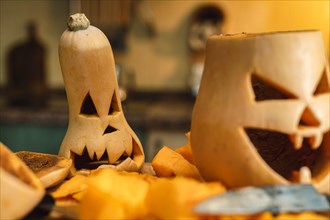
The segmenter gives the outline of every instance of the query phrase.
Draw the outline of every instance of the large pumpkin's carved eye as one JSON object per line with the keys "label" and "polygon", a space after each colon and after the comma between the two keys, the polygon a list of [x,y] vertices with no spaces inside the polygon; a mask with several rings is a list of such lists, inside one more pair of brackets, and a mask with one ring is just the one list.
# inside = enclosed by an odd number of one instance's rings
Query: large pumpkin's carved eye
{"label": "large pumpkin's carved eye", "polygon": [[[278,100],[297,99],[297,97],[288,91],[284,89],[274,85],[255,74],[251,74],[251,86],[252,86],[255,98],[255,101]],[[306,126],[319,126],[320,123],[315,117],[308,107],[303,111],[299,125]],[[321,94],[325,93],[329,91],[329,85],[328,87],[327,82],[325,70],[317,87],[314,94]]]}
{"label": "large pumpkin's carved eye", "polygon": [[[280,87],[279,85],[275,85],[268,81],[264,79],[263,79],[255,73],[251,73],[251,83],[256,101],[272,100],[285,99],[296,99],[297,97],[293,94],[285,89]],[[329,93],[330,91],[330,87],[328,79],[327,78],[326,71],[324,68],[324,70],[314,92],[314,95],[324,94],[325,93]]]}
{"label": "large pumpkin's carved eye", "polygon": [[254,92],[255,100],[258,101],[270,100],[287,99],[293,99],[297,98],[297,97],[288,91],[283,88],[281,88],[278,86],[276,86],[255,74],[251,74],[251,84]]}
{"label": "large pumpkin's carved eye", "polygon": [[330,91],[330,86],[327,78],[326,71],[324,70],[319,82],[315,90],[314,95],[324,94],[325,93],[329,93]]}

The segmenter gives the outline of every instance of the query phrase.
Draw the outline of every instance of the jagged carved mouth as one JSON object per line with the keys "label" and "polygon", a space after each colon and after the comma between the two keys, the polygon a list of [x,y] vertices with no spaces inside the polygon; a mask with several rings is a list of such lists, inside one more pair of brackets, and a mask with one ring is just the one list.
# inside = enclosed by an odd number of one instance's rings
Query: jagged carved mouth
{"label": "jagged carved mouth", "polygon": [[[319,171],[320,165],[317,163],[324,161],[324,146],[323,134],[320,141],[320,137],[302,137],[297,141],[294,135],[290,135],[278,132],[268,130],[249,128],[245,128],[246,133],[262,158],[273,170],[291,182],[297,182],[299,177],[299,173],[302,167],[307,167],[312,172],[312,176],[317,175],[316,166]],[[317,147],[315,143],[317,143]]]}
{"label": "jagged carved mouth", "polygon": [[110,163],[108,153],[106,150],[99,160],[94,152],[94,154],[92,158],[90,157],[86,148],[83,151],[82,155],[75,154],[74,152],[71,152],[71,157],[74,163],[75,169],[78,170],[86,169],[89,170],[97,169],[99,167],[103,165],[109,166],[113,166],[114,167],[120,164],[124,161],[131,158],[126,154],[125,153],[121,156],[114,162]]}

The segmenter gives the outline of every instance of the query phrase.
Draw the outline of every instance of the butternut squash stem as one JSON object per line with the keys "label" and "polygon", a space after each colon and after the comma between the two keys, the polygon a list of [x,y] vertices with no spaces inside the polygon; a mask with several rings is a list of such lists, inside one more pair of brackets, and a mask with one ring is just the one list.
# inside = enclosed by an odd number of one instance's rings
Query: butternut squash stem
{"label": "butternut squash stem", "polygon": [[84,30],[88,28],[90,24],[90,22],[86,16],[82,13],[77,13],[72,15],[71,15],[68,20],[67,25],[69,30],[71,31],[75,31]]}

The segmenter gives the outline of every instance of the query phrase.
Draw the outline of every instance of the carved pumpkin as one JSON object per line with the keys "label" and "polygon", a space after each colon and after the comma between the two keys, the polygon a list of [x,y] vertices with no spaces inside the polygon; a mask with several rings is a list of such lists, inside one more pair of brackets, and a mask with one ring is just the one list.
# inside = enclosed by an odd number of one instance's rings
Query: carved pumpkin
{"label": "carved pumpkin", "polygon": [[91,169],[95,168],[102,164],[107,164],[116,166],[119,170],[134,171],[138,171],[144,163],[144,153],[140,141],[128,124],[124,115],[119,97],[118,86],[115,69],[115,64],[111,46],[106,36],[97,28],[90,25],[88,20],[83,13],[70,16],[68,23],[68,29],[64,31],[61,37],[59,47],[59,55],[60,63],[65,85],[69,107],[69,123],[67,132],[61,145],[59,154],[69,158],[73,158],[74,166],[73,172],[84,168]]}
{"label": "carved pumpkin", "polygon": [[207,180],[220,180],[230,187],[237,187],[249,185],[282,184],[288,184],[292,182],[311,182],[319,191],[329,193],[330,187],[330,133],[329,129],[330,97],[329,68],[326,57],[321,33],[317,31],[297,31],[295,32],[279,32],[264,34],[255,34],[223,35],[211,37],[207,44],[205,67],[200,91],[195,104],[192,119],[191,137],[194,160],[202,175]]}

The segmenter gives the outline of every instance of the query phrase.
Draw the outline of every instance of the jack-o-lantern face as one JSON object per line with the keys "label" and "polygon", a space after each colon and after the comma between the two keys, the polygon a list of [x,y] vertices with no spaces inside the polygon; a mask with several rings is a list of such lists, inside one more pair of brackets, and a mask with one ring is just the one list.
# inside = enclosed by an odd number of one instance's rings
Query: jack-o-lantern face
{"label": "jack-o-lantern face", "polygon": [[61,145],[59,154],[73,159],[75,169],[92,169],[104,164],[116,166],[118,169],[122,169],[128,171],[138,171],[142,166],[144,162],[144,153],[140,141],[128,124],[123,113],[118,90],[118,85],[116,75],[114,58],[110,44],[106,36],[96,27],[89,25],[88,19],[82,14],[77,14],[70,17],[69,22],[69,27],[62,35],[59,47],[59,55],[69,106],[69,124],[67,132]]}
{"label": "jack-o-lantern face", "polygon": [[217,36],[210,38],[207,49],[205,68],[200,91],[196,101],[193,115],[191,132],[193,153],[197,165],[206,180],[220,180],[232,187],[249,185],[282,184],[301,181],[313,183],[318,190],[324,192],[329,192],[330,172],[330,90],[329,71],[323,46],[322,35],[316,31],[284,32],[257,35]]}

